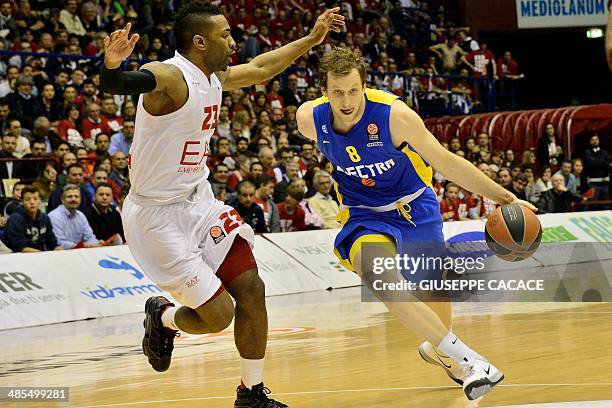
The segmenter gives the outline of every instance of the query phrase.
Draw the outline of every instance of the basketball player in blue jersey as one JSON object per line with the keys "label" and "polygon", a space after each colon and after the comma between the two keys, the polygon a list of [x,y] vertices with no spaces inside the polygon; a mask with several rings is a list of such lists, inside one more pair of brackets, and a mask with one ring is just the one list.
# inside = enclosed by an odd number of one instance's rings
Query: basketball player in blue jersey
{"label": "basketball player in blue jersey", "polygon": [[[335,252],[342,262],[367,281],[372,272],[370,264],[360,262],[368,256],[360,245],[370,242],[386,243],[395,253],[423,243],[444,244],[440,209],[431,185],[433,166],[449,179],[469,190],[486,196],[501,204],[518,203],[535,210],[530,203],[520,200],[511,193],[492,181],[469,162],[443,148],[425,127],[421,118],[396,96],[387,92],[365,88],[366,69],[362,60],[347,49],[338,49],[324,56],[319,67],[319,81],[324,97],[302,104],[297,112],[298,127],[302,134],[318,143],[319,148],[333,166],[332,174],[342,206],[339,218],[344,225],[336,237]],[[426,361],[443,367],[452,379],[461,384],[468,399],[475,399],[485,394],[503,379],[503,374],[485,359],[467,346],[450,329],[451,311],[449,302],[394,302],[379,293],[375,293],[405,326],[412,329],[427,340],[418,350]]]}

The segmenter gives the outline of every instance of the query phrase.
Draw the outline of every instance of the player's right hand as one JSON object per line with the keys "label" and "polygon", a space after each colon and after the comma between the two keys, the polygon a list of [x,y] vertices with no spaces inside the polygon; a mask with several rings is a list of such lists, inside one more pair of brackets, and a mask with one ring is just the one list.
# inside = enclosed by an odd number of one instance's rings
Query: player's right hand
{"label": "player's right hand", "polygon": [[129,32],[131,28],[131,23],[127,23],[124,29],[116,30],[108,36],[104,38],[104,47],[105,55],[104,62],[107,68],[114,69],[120,66],[122,62],[131,55],[139,38],[139,34],[135,33],[129,39]]}

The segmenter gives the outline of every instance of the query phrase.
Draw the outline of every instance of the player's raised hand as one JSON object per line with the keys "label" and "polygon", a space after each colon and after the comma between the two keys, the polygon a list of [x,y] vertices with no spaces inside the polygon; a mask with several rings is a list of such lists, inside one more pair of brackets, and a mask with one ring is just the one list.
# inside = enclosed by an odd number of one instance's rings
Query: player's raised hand
{"label": "player's raised hand", "polygon": [[129,34],[131,27],[131,23],[127,23],[124,29],[116,30],[104,39],[104,44],[105,58],[104,62],[107,68],[113,69],[119,67],[122,61],[128,58],[132,53],[139,38],[139,34],[135,33],[129,39]]}
{"label": "player's raised hand", "polygon": [[327,34],[330,30],[336,32],[341,32],[345,24],[345,17],[339,14],[337,14],[340,9],[339,6],[331,9],[327,10],[318,17],[316,22],[309,36],[313,37],[316,41],[317,44],[320,44],[324,39]]}

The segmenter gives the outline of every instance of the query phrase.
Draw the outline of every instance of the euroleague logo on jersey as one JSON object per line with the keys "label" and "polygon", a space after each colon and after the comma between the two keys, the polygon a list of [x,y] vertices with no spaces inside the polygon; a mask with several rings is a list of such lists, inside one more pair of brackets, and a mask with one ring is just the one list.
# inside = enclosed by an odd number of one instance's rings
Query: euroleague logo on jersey
{"label": "euroleague logo on jersey", "polygon": [[368,139],[367,147],[372,147],[381,146],[383,145],[381,141],[380,140],[379,130],[378,126],[374,123],[369,123],[367,127]]}
{"label": "euroleague logo on jersey", "polygon": [[216,244],[220,243],[226,236],[223,230],[218,226],[213,226],[210,230],[210,234],[212,238],[215,243]]}

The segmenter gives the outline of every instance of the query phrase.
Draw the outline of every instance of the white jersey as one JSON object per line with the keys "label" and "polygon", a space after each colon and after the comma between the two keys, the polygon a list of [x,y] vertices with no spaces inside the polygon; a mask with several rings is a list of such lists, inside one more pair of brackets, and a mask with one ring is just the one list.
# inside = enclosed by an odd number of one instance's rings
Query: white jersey
{"label": "white jersey", "polygon": [[189,94],[187,102],[177,111],[162,116],[154,116],[147,112],[143,105],[143,97],[139,98],[135,123],[135,132],[129,155],[130,177],[131,187],[130,194],[139,200],[157,204],[177,202],[187,197],[199,185],[206,181],[208,176],[207,157],[210,152],[209,142],[214,132],[222,98],[222,85],[214,73],[208,79],[202,71],[186,58],[176,52],[174,57],[163,62],[178,67],[181,71],[188,88]]}

